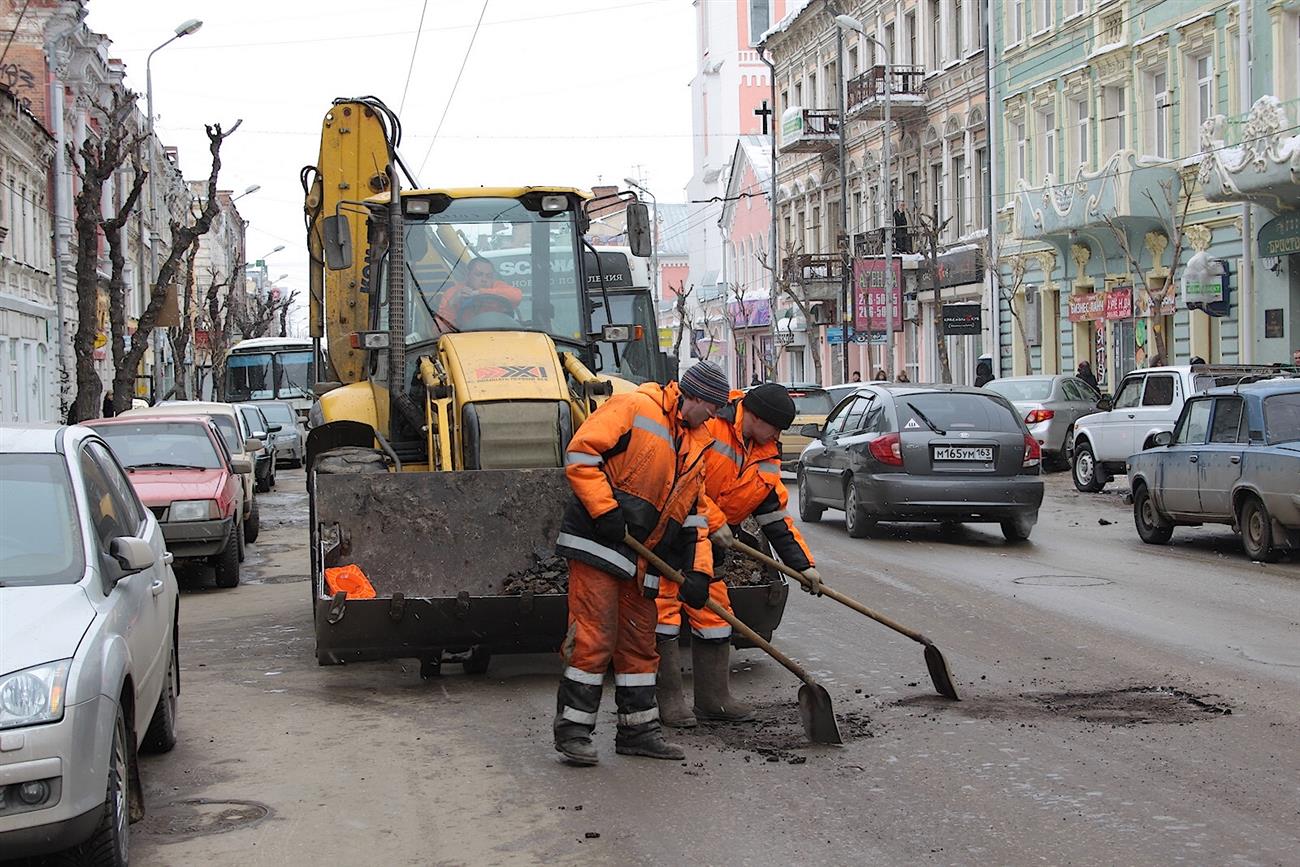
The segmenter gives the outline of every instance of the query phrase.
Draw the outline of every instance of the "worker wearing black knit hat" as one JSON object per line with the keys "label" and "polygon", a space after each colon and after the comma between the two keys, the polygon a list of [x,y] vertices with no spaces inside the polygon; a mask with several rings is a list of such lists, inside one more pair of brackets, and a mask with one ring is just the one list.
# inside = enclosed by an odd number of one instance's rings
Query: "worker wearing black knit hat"
{"label": "worker wearing black knit hat", "polygon": [[[778,384],[763,384],[745,392],[731,391],[729,403],[695,433],[709,441],[705,456],[706,515],[711,541],[730,548],[742,522],[753,516],[778,557],[789,566],[803,574],[808,592],[820,593],[820,579],[805,541],[787,513],[788,496],[780,475],[780,433],[795,420],[795,404],[784,387]],[[729,678],[731,625],[706,608],[684,608],[675,594],[662,590],[658,599],[657,649],[660,657],[657,687],[661,721],[668,726],[691,727],[700,719],[738,723],[753,718],[752,708],[731,694]],[[687,622],[691,630],[694,679],[694,708],[685,703],[677,638]],[[726,610],[731,610],[725,582],[716,580],[708,586],[710,598]],[[758,539],[745,540],[758,547]]]}

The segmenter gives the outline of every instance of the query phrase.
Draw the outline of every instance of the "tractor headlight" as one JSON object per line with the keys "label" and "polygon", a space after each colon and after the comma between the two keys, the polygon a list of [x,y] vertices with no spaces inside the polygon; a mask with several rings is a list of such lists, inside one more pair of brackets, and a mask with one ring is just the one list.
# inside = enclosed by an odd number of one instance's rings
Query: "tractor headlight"
{"label": "tractor headlight", "polygon": [[47,663],[0,677],[0,730],[58,721],[63,717],[67,675],[71,664],[70,658],[58,661]]}

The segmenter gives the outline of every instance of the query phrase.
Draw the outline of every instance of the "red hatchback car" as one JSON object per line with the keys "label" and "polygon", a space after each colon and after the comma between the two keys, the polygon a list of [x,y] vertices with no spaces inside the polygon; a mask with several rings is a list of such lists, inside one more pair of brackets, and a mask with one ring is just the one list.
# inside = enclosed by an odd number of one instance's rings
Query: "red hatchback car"
{"label": "red hatchback car", "polygon": [[124,417],[86,422],[108,443],[127,472],[140,499],[156,515],[170,552],[178,559],[205,560],[214,565],[218,587],[234,587],[239,583],[244,542],[239,519],[240,474],[253,472],[249,458],[231,456],[211,420],[201,416],[170,416],[157,418]]}

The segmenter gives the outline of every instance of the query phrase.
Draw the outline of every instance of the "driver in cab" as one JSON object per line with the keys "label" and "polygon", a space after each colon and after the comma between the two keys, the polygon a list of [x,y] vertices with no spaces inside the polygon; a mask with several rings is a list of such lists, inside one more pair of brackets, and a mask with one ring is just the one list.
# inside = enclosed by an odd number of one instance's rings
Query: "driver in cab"
{"label": "driver in cab", "polygon": [[438,308],[438,316],[445,322],[463,328],[475,317],[485,313],[495,313],[513,317],[523,297],[520,289],[498,279],[494,265],[486,258],[478,257],[469,261],[465,267],[464,282],[455,285],[445,294]]}

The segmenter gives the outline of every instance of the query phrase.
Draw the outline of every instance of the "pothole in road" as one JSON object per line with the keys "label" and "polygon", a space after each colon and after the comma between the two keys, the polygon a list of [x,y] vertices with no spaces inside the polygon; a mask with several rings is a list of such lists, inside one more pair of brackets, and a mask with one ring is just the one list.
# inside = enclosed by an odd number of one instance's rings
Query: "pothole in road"
{"label": "pothole in road", "polygon": [[1029,586],[1060,587],[1084,587],[1108,585],[1114,583],[1112,580],[1095,576],[1046,574],[1040,575],[1024,576],[1014,579],[1013,583]]}
{"label": "pothole in road", "polygon": [[[807,749],[816,748],[808,739],[801,723],[797,704],[792,701],[787,703],[754,704],[754,720],[744,723],[733,723],[701,721],[696,729],[672,729],[669,738],[688,742],[697,747],[720,747],[725,751],[736,751],[755,754],[766,762],[800,764],[808,760]],[[857,739],[873,737],[870,718],[862,711],[837,709],[835,714],[841,736],[846,744]],[[745,761],[752,760],[747,754]]]}
{"label": "pothole in road", "polygon": [[248,800],[236,800],[186,799],[151,808],[145,820],[147,833],[183,839],[222,833],[256,825],[271,814],[270,808],[260,802]]}
{"label": "pothole in road", "polygon": [[957,704],[935,700],[928,696],[913,697],[894,702],[893,707],[922,708],[935,711],[946,709],[969,717],[1025,723],[1048,719],[1068,718],[1083,722],[1121,727],[1151,724],[1186,724],[1232,714],[1232,707],[1214,697],[1195,695],[1172,687],[1138,686],[1111,690],[1024,693],[1003,698],[988,696],[971,696]]}

